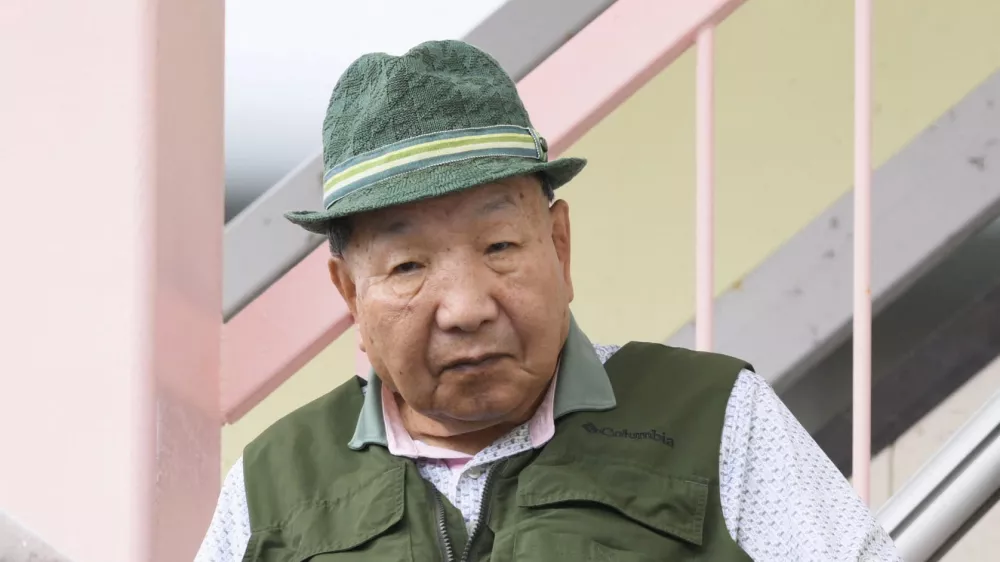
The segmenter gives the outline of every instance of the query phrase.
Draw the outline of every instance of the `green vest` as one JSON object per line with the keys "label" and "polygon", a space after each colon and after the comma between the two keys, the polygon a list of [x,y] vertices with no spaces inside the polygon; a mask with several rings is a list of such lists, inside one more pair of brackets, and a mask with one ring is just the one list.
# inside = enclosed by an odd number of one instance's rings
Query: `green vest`
{"label": "green vest", "polygon": [[557,420],[555,435],[544,447],[502,460],[490,469],[479,523],[470,541],[460,512],[421,476],[413,460],[394,456],[377,444],[358,451],[348,448],[363,401],[360,380],[355,379],[277,422],[244,449],[244,475],[252,533],[243,562],[453,561],[530,562],[575,561],[616,561],[635,562],[708,560],[718,562],[750,560],[728,534],[720,504],[719,451],[726,406],[738,373],[749,365],[735,359],[634,341],[617,352],[605,364],[618,406],[605,412],[577,411]]}

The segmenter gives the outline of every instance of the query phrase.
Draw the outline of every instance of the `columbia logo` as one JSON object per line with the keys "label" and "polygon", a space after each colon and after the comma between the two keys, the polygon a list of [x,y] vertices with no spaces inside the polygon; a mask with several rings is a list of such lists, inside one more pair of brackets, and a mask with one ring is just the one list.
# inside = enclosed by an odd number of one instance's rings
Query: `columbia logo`
{"label": "columbia logo", "polygon": [[590,421],[581,426],[590,434],[596,434],[608,437],[636,440],[651,440],[659,442],[670,447],[674,447],[674,439],[659,431],[652,429],[645,431],[632,431],[625,429],[619,429],[608,427],[599,427]]}

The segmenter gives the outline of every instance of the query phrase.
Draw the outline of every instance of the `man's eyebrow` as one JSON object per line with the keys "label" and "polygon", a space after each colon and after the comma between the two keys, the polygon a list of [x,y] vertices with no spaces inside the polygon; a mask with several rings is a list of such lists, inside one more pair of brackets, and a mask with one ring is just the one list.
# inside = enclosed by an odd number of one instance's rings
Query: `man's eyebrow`
{"label": "man's eyebrow", "polygon": [[509,193],[503,193],[496,196],[487,201],[478,211],[478,214],[483,215],[489,214],[501,210],[511,207],[515,207],[516,205]]}
{"label": "man's eyebrow", "polygon": [[412,228],[412,223],[408,219],[402,218],[397,218],[397,219],[385,221],[379,221],[372,225],[371,227],[375,234],[381,235],[384,234],[394,236],[404,234]]}
{"label": "man's eyebrow", "polygon": [[[405,234],[411,230],[413,226],[412,220],[405,218],[397,218],[392,220],[376,221],[371,227],[375,234],[384,234],[392,236]],[[510,193],[502,193],[493,197],[488,200],[481,206],[476,211],[478,215],[485,215],[517,206]]]}

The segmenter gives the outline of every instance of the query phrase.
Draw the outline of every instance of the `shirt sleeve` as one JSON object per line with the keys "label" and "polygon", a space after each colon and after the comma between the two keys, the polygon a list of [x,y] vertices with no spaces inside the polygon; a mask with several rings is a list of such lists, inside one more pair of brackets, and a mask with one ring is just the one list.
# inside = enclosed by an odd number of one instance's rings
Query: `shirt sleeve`
{"label": "shirt sleeve", "polygon": [[243,559],[250,537],[250,521],[244,481],[243,461],[241,457],[232,467],[225,478],[215,512],[205,538],[193,562],[239,562]]}
{"label": "shirt sleeve", "polygon": [[859,562],[900,561],[891,539],[841,473],[763,379],[755,373],[745,370],[740,373],[727,406],[720,450],[720,479],[722,508],[727,528],[735,541],[756,562],[855,561]]}

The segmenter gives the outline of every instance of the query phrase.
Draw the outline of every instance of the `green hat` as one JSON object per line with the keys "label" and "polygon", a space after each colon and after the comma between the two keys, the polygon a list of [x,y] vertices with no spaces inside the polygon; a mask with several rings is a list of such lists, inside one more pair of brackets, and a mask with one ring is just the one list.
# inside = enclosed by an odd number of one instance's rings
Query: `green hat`
{"label": "green hat", "polygon": [[533,128],[512,80],[491,56],[461,41],[436,41],[421,44],[400,57],[379,53],[363,55],[347,69],[333,90],[323,127],[324,163],[323,210],[286,213],[288,219],[310,231],[325,234],[332,219],[442,195],[517,175],[541,173],[554,189],[566,183],[586,165],[585,159],[566,158],[548,162],[546,141]]}

